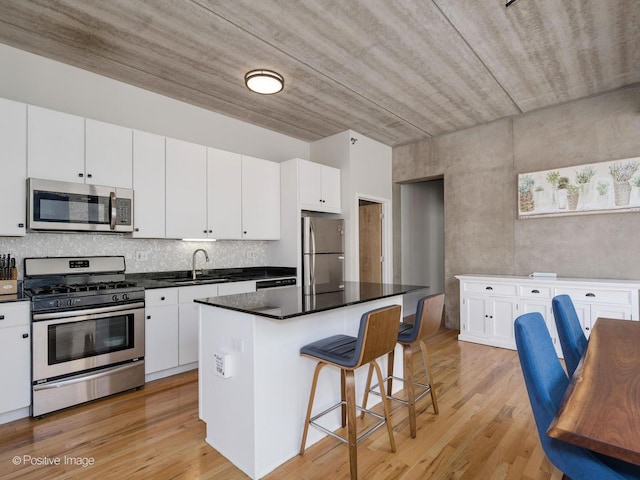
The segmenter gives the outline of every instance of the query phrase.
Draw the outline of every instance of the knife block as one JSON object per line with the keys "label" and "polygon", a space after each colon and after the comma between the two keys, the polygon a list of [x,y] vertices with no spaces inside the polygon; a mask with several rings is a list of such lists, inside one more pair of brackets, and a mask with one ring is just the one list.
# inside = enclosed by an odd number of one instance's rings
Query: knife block
{"label": "knife block", "polygon": [[0,295],[16,294],[17,292],[17,280],[0,280]]}

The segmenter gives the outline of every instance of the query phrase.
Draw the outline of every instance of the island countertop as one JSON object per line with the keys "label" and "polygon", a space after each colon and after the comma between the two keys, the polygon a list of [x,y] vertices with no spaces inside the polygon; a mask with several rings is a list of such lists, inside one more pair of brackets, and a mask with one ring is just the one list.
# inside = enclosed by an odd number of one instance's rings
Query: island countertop
{"label": "island countertop", "polygon": [[356,304],[404,294],[418,290],[427,289],[427,286],[395,284],[384,284],[357,282],[345,282],[344,290],[340,291],[313,295],[303,294],[302,288],[293,286],[261,290],[254,292],[216,297],[211,297],[194,300],[198,303],[265,317],[272,319],[281,320],[302,316]]}

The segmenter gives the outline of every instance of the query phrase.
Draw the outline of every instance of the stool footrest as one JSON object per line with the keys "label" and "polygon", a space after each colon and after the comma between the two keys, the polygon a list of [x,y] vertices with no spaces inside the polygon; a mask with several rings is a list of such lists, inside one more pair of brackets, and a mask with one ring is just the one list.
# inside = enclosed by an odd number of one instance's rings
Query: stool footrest
{"label": "stool footrest", "polygon": [[[329,435],[347,444],[348,440],[314,421],[319,418],[344,405],[346,405],[346,401],[341,401],[322,412],[310,418],[309,424]],[[379,419],[377,423],[371,427],[355,440],[359,442],[374,432],[379,428],[386,423],[385,417],[370,410],[357,405],[356,406],[356,410],[373,416]]]}
{"label": "stool footrest", "polygon": [[[431,386],[429,385],[418,382],[414,382],[414,385],[421,387],[425,390],[416,395],[415,400],[416,402],[423,398],[425,395],[431,391]],[[408,401],[395,396],[390,393],[386,395],[387,398],[392,400],[407,405]],[[375,391],[376,388],[379,388],[379,384],[375,384],[370,388],[369,393],[379,396],[382,394],[378,391]],[[398,380],[404,383],[406,381],[403,378],[394,376],[387,376],[384,380],[385,382],[390,379]]]}

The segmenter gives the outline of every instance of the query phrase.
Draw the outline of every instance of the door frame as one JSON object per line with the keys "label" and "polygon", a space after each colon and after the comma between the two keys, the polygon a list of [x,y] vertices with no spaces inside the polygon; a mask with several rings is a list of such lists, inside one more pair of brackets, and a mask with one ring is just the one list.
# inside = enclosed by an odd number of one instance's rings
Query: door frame
{"label": "door frame", "polygon": [[382,208],[382,253],[384,260],[382,263],[382,283],[393,283],[393,257],[392,228],[392,209],[391,200],[366,194],[355,193],[355,211],[357,212],[354,233],[356,253],[355,256],[356,262],[355,275],[358,281],[360,280],[359,249],[359,224],[360,220],[359,209],[360,200],[368,201],[381,204]]}

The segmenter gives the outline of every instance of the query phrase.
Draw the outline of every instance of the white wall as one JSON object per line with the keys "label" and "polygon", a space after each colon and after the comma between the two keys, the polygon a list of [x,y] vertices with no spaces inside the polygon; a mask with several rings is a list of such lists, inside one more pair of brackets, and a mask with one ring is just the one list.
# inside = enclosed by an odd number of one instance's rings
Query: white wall
{"label": "white wall", "polygon": [[22,102],[175,138],[274,161],[283,161],[294,157],[309,159],[309,143],[212,112],[189,104],[30,53],[0,44],[0,96]]}
{"label": "white wall", "polygon": [[392,152],[390,147],[351,130],[349,130],[312,143],[310,149],[311,161],[341,168],[342,216],[345,220],[345,279],[355,281],[359,278],[358,259],[358,207],[360,198],[383,203],[385,235],[383,239],[383,248],[386,261],[383,267],[383,281],[391,284],[393,280],[392,235]]}

